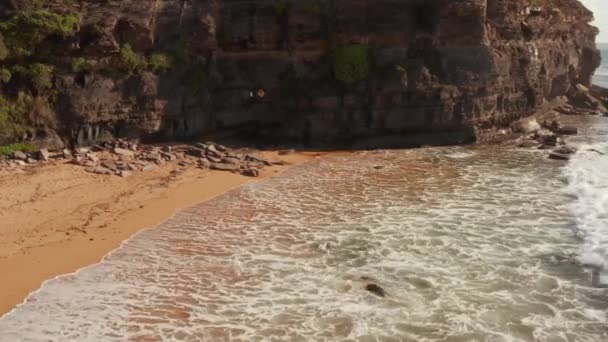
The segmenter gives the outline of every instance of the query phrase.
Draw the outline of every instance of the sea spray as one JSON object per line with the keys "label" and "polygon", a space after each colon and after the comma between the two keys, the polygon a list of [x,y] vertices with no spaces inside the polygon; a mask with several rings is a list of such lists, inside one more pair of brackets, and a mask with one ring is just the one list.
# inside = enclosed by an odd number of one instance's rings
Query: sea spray
{"label": "sea spray", "polygon": [[578,260],[583,264],[603,269],[608,269],[608,143],[599,143],[590,145],[586,144],[579,146],[579,151],[564,169],[568,184],[564,191],[574,199],[569,207],[576,221],[575,234],[584,240]]}

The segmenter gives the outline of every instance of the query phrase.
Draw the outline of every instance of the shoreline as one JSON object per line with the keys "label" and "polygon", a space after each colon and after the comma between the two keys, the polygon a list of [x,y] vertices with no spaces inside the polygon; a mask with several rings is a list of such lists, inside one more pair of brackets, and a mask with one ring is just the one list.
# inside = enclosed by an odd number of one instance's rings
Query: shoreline
{"label": "shoreline", "polygon": [[88,173],[76,166],[65,163],[54,163],[35,167],[16,174],[0,174],[0,230],[0,273],[7,275],[6,281],[0,283],[0,317],[8,313],[39,288],[46,281],[64,275],[71,274],[100,262],[106,256],[141,231],[155,227],[171,217],[181,209],[205,202],[248,183],[260,181],[279,175],[293,167],[317,158],[327,153],[304,152],[281,156],[276,152],[263,152],[265,157],[284,161],[288,165],[274,165],[263,170],[259,178],[252,178],[237,174],[219,171],[207,171],[191,168],[181,170],[173,163],[165,165],[156,170],[135,175],[128,178],[110,177]]}

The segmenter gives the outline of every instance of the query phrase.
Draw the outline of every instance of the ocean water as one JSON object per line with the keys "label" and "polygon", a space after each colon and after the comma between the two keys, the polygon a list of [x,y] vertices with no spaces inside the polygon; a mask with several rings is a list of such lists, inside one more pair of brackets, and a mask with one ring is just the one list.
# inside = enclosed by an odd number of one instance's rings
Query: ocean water
{"label": "ocean water", "polygon": [[[591,270],[608,266],[608,157],[588,149],[608,153],[608,123],[605,118],[591,118],[575,142],[583,150],[569,163],[548,160],[542,151],[485,147],[455,147],[355,153],[331,156],[293,169],[280,177],[239,188],[215,199],[180,212],[159,227],[139,233],[97,265],[48,281],[15,310],[0,318],[0,341],[463,341],[608,341],[608,291],[591,285]],[[387,297],[381,298],[364,289],[371,282],[384,288]]]}

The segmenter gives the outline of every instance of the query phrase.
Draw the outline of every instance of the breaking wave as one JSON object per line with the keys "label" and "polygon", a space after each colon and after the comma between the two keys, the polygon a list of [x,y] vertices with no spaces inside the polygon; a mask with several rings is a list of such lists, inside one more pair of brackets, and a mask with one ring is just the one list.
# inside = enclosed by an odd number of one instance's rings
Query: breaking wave
{"label": "breaking wave", "polygon": [[584,264],[603,269],[608,269],[608,143],[600,143],[598,144],[584,144],[579,147],[580,152],[575,155],[564,170],[565,175],[569,181],[565,191],[575,199],[569,206],[576,220],[575,232],[584,242],[578,259]]}

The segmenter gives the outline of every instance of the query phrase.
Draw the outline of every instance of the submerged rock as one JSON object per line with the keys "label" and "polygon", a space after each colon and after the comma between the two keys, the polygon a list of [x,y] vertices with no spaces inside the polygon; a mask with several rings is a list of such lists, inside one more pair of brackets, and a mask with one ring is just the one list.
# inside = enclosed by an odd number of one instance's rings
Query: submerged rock
{"label": "submerged rock", "polygon": [[552,152],[549,154],[549,158],[555,160],[561,160],[566,161],[570,160],[571,156],[570,154],[564,154],[556,152]]}
{"label": "submerged rock", "polygon": [[378,285],[373,283],[369,284],[368,283],[365,287],[365,290],[373,294],[384,298],[386,295],[386,293],[384,289]]}

